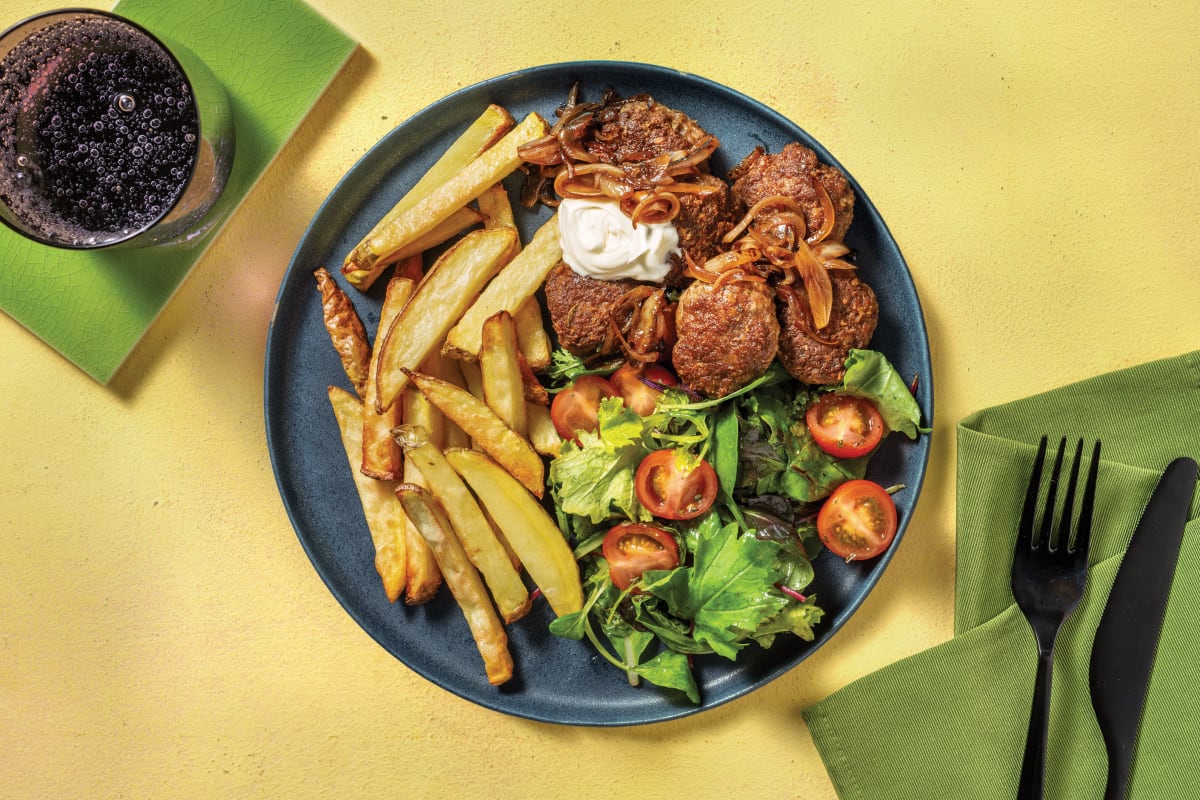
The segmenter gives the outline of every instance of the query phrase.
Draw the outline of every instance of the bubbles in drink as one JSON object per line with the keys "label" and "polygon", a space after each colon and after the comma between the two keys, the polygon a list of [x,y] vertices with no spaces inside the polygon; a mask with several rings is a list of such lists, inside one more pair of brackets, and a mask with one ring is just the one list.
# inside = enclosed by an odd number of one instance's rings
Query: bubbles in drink
{"label": "bubbles in drink", "polygon": [[147,227],[172,207],[185,188],[197,156],[198,120],[188,84],[175,61],[142,32],[120,20],[99,15],[56,21],[26,38],[0,61],[0,196],[27,227],[48,238],[77,242],[114,241]]}

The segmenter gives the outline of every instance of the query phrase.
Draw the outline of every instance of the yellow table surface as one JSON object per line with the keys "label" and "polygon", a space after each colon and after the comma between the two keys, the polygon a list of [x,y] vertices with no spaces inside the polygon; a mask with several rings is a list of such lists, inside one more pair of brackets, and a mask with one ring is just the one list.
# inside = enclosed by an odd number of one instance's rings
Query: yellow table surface
{"label": "yellow table surface", "polygon": [[[954,583],[954,424],[974,410],[1108,370],[1200,347],[1200,158],[1199,8],[1195,2],[1128,4],[928,4],[646,3],[410,2],[406,0],[311,0],[363,45],[108,387],[97,384],[9,318],[0,316],[0,379],[5,405],[0,471],[0,796],[21,798],[270,797],[540,798],[544,797],[835,798],[800,711],[854,679],[951,636]],[[907,535],[878,587],[834,640],[788,674],[743,699],[683,720],[631,729],[571,728],[520,720],[474,706],[419,678],[369,638],[337,604],[302,551],[276,491],[265,440],[261,398],[265,339],[279,280],[308,221],[340,176],[388,130],[434,100],[480,79],[537,64],[578,58],[655,62],[712,79],[767,103],[811,132],[857,177],[887,221],[914,273],[932,343],[937,415],[928,479]],[[3,24],[53,6],[31,0],[8,0]]]}

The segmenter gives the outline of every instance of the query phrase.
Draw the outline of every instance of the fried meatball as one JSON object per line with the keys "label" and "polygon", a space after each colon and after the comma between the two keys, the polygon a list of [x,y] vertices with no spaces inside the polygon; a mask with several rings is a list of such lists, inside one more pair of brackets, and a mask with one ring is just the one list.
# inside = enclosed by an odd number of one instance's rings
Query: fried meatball
{"label": "fried meatball", "polygon": [[609,102],[596,112],[596,124],[584,144],[591,155],[606,163],[620,163],[644,161],[670,152],[689,150],[709,135],[698,123],[683,113],[657,103],[650,97],[643,95]]}
{"label": "fried meatball", "polygon": [[683,192],[676,194],[680,204],[680,210],[673,223],[678,234],[681,253],[671,256],[671,270],[664,282],[668,287],[684,287],[690,280],[685,273],[688,257],[699,266],[720,252],[722,238],[738,221],[739,213],[728,186],[723,180],[709,173],[698,177],[694,182],[712,189],[710,194]]}
{"label": "fried meatball", "polygon": [[780,330],[776,314],[773,290],[764,283],[733,282],[717,285],[695,280],[680,296],[676,314],[677,341],[672,352],[673,367],[683,385],[710,397],[723,396],[739,388],[760,375],[770,366],[778,351]]}
{"label": "fried meatball", "polygon": [[760,200],[771,196],[780,195],[793,199],[801,206],[809,232],[819,230],[824,224],[824,213],[816,185],[818,181],[831,198],[834,211],[833,228],[826,238],[842,242],[853,217],[854,193],[844,174],[837,168],[820,163],[814,151],[798,143],[787,144],[778,154],[769,155],[759,146],[729,173],[734,197],[748,208]]}
{"label": "fried meatball", "polygon": [[815,333],[809,301],[802,285],[779,286],[780,359],[789,373],[802,382],[814,385],[826,385],[840,382],[845,374],[845,361],[851,349],[867,347],[878,323],[879,308],[873,290],[850,271],[830,270],[833,298],[829,323]]}
{"label": "fried meatball", "polygon": [[604,342],[609,330],[609,310],[631,289],[640,284],[632,280],[603,280],[578,274],[564,262],[560,262],[549,273],[544,285],[547,309],[560,346],[577,356],[585,357],[596,353]]}

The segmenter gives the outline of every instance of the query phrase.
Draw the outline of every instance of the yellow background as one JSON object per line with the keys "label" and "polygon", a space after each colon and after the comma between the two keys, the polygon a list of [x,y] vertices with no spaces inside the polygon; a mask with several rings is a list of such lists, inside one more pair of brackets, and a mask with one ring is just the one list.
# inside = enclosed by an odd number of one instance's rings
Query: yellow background
{"label": "yellow background", "polygon": [[[546,797],[833,798],[834,793],[800,715],[802,709],[866,673],[949,638],[953,614],[955,422],[971,411],[1101,372],[1200,347],[1200,169],[1196,132],[1200,127],[1200,9],[1196,3],[974,3],[571,3],[312,0],[363,46],[107,388],[96,384],[9,318],[0,316],[0,379],[5,405],[0,465],[0,797],[267,797],[542,798]],[[746,698],[680,721],[638,728],[578,729],[524,721],[472,706],[415,675],[372,641],[343,611],[307,561],[278,499],[264,437],[261,395],[265,338],[278,283],[307,222],[341,175],[390,128],[449,92],[494,75],[546,62],[593,58],[654,62],[713,79],[775,107],[820,140],[870,192],[910,264],[923,303],[933,350],[936,420],[929,479],[903,544],[880,584],[842,632],[798,668]],[[8,0],[2,24],[53,6],[31,0]]]}

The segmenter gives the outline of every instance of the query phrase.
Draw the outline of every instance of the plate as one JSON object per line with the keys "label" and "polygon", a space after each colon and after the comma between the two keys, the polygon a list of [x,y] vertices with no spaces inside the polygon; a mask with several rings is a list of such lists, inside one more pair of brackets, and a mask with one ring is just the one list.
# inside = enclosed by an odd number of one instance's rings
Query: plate
{"label": "plate", "polygon": [[[608,87],[625,96],[642,92],[695,118],[722,142],[712,160],[714,172],[721,175],[757,145],[774,152],[790,141],[800,141],[846,173],[856,193],[855,217],[846,241],[858,254],[860,273],[880,297],[880,321],[871,347],[882,350],[904,376],[920,376],[916,395],[927,423],[932,419],[932,380],[928,342],[920,304],[909,271],[882,218],[849,172],[801,128],[767,107],[731,89],[696,76],[656,66],[619,62],[578,62],[543,66],[487,80],[437,101],[387,134],[337,184],[308,227],[282,280],[266,347],[264,408],[268,445],[281,497],[301,543],[325,584],[356,622],[397,659],[438,686],[479,705],[518,717],[570,725],[613,726],[657,722],[691,715],[738,698],[787,672],[832,638],[873,588],[899,545],[920,491],[929,452],[929,438],[889,437],[872,461],[869,476],[885,485],[903,483],[907,488],[895,496],[901,522],[895,545],[877,560],[848,564],[826,553],[818,557],[812,590],[827,613],[812,643],[781,636],[770,650],[750,648],[735,663],[716,656],[696,658],[696,674],[704,701],[695,706],[680,694],[652,686],[630,687],[622,673],[597,656],[588,643],[555,638],[546,630],[552,614],[543,602],[509,630],[516,675],[504,687],[490,687],[463,617],[447,591],[420,608],[388,603],[373,565],[373,549],[325,391],[330,382],[349,386],[323,326],[313,271],[323,265],[336,275],[345,255],[489,102],[506,106],[517,119],[534,110],[549,119],[577,80],[584,100],[595,100]],[[349,290],[370,336],[374,337],[384,280],[365,293]],[[550,212],[517,212],[524,242]]]}

